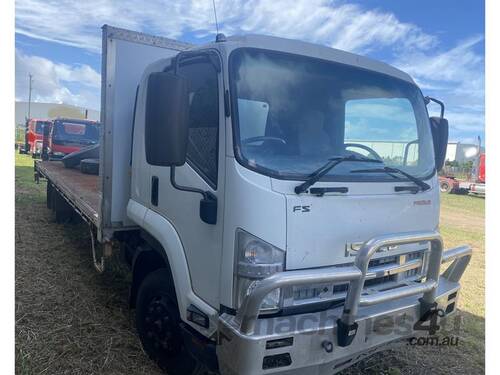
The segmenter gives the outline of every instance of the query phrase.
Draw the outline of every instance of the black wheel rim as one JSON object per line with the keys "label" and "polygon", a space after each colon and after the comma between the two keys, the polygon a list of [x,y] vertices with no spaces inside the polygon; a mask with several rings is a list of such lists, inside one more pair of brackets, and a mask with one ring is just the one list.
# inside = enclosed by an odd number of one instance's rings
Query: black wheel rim
{"label": "black wheel rim", "polygon": [[144,320],[145,334],[145,338],[149,344],[154,350],[163,352],[169,354],[174,354],[178,352],[181,343],[178,340],[178,335],[175,334],[175,321],[170,311],[168,298],[164,296],[158,296],[151,299],[151,300],[147,307]]}

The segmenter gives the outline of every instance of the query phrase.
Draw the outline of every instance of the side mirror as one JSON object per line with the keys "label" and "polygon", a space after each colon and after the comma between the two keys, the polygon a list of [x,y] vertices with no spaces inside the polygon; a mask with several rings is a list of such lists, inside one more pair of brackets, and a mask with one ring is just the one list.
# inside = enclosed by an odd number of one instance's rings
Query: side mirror
{"label": "side mirror", "polygon": [[444,118],[438,117],[430,117],[430,124],[434,147],[435,161],[436,168],[439,172],[443,168],[445,161],[447,148],[448,138],[448,120]]}
{"label": "side mirror", "polygon": [[185,163],[186,159],[188,135],[188,86],[185,78],[170,73],[162,72],[151,73],[148,79],[146,104],[145,127],[146,159],[149,164],[159,166],[181,166]]}

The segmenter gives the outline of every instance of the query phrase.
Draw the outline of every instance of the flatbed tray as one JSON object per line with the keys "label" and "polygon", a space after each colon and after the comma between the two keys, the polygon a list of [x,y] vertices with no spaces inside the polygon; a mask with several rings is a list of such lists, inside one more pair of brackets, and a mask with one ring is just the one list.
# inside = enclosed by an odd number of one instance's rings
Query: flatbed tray
{"label": "flatbed tray", "polygon": [[99,228],[100,221],[99,210],[101,199],[101,186],[99,176],[81,173],[79,169],[71,168],[65,168],[61,161],[37,161],[35,165],[35,170],[42,176],[48,180],[63,194],[65,198],[89,220]]}

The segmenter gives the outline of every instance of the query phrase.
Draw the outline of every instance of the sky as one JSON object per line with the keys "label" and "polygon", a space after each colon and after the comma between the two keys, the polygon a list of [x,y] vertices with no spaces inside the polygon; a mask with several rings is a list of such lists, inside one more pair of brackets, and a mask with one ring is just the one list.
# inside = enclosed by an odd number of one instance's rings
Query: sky
{"label": "sky", "polygon": [[[480,0],[421,0],[417,1],[383,0],[344,1],[340,0],[215,0],[220,31],[228,35],[255,33],[273,35],[312,42],[368,56],[393,65],[410,74],[425,94],[444,100],[450,127],[450,141],[475,142],[478,135],[484,139],[484,37],[484,2]],[[33,101],[64,103],[100,110],[101,25],[106,24],[194,43],[201,43],[214,39],[216,33],[211,0],[151,0],[147,2],[127,0],[114,1],[108,0],[16,0],[16,93],[16,100],[28,100],[28,72],[33,75]],[[431,115],[438,114],[438,107],[431,104],[429,108]]]}

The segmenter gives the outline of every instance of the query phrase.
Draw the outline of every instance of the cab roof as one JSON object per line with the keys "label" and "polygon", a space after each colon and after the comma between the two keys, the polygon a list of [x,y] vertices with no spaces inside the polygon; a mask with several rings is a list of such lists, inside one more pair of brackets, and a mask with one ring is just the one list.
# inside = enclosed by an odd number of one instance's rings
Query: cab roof
{"label": "cab roof", "polygon": [[94,120],[86,119],[74,118],[58,117],[53,120],[53,121],[57,121],[80,122],[91,123],[98,124],[99,122]]}
{"label": "cab roof", "polygon": [[30,118],[28,121],[44,122],[50,122],[53,120],[48,119],[38,118]]}
{"label": "cab roof", "polygon": [[191,49],[216,48],[224,48],[228,54],[234,49],[246,47],[264,49],[284,52],[316,58],[336,62],[361,68],[377,72],[398,78],[409,82],[415,84],[410,75],[386,63],[360,55],[329,47],[322,45],[297,40],[278,37],[254,34],[247,35],[239,35],[227,37],[225,42],[213,42],[200,46],[196,46]]}

